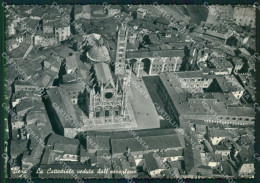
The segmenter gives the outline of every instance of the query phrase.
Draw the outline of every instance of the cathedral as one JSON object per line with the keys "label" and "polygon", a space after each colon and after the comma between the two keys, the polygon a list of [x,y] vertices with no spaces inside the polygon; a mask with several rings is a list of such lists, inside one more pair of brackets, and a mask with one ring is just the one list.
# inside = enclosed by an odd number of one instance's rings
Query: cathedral
{"label": "cathedral", "polygon": [[120,78],[115,76],[113,78],[108,63],[96,63],[92,65],[94,68],[93,75],[94,75],[92,85],[93,88],[89,94],[88,101],[87,99],[88,105],[88,115],[90,119],[95,118],[105,118],[124,117],[126,113],[127,95],[127,88],[126,79],[123,78],[120,82]]}
{"label": "cathedral", "polygon": [[117,72],[118,68],[115,69],[115,73],[112,73],[110,66],[111,60],[108,49],[104,46],[103,41],[101,36],[95,41],[96,43],[92,47],[86,54],[88,61],[92,66],[91,90],[87,92],[87,108],[88,122],[94,125],[99,124],[118,123],[122,123],[126,122],[135,124],[135,119],[132,110],[130,102],[128,100],[128,92],[129,84],[130,72],[122,67],[120,72]]}

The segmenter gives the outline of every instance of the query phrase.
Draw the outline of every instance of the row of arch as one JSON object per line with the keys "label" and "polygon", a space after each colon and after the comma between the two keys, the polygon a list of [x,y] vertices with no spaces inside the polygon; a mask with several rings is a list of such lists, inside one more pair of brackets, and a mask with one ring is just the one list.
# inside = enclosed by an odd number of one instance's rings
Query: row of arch
{"label": "row of arch", "polygon": [[[128,60],[128,66],[138,77],[140,73],[140,71],[144,71],[145,74],[150,75],[155,74],[151,72],[159,73],[157,72],[170,71],[175,71],[180,69],[183,62],[182,61],[180,57],[161,57],[160,59],[158,58],[143,58],[137,59],[133,58]],[[173,63],[172,60],[172,59],[174,59]],[[169,60],[170,62],[167,61]]]}
{"label": "row of arch", "polygon": [[108,106],[103,107],[101,106],[96,106],[94,109],[94,114],[95,118],[106,117],[117,116],[121,115],[122,107],[120,106],[114,106],[116,107]]}
{"label": "row of arch", "polygon": [[136,74],[138,74],[139,71],[142,70],[147,74],[149,75],[150,73],[151,64],[151,60],[149,58],[145,58],[141,60],[139,68],[138,67],[138,60],[136,59],[130,59],[129,62],[130,69]]}

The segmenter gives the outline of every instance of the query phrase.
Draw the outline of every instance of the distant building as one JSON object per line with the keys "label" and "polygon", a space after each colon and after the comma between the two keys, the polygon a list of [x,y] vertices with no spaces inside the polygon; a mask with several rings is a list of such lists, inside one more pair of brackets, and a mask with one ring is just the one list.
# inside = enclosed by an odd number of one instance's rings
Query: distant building
{"label": "distant building", "polygon": [[71,100],[68,95],[67,91],[57,87],[58,88],[51,88],[47,91],[48,97],[47,101],[48,109],[52,115],[54,117],[52,118],[55,128],[60,135],[64,135],[66,137],[74,138],[80,130],[80,129],[82,125],[78,120],[72,104]]}
{"label": "distant building", "polygon": [[144,19],[145,15],[146,17],[147,11],[147,10],[142,8],[138,8],[137,11],[137,19]]}
{"label": "distant building", "polygon": [[111,5],[108,9],[108,14],[110,15],[114,15],[120,13],[121,13],[121,9],[120,5]]}
{"label": "distant building", "polygon": [[46,28],[45,31],[45,33],[41,32],[43,31],[38,30],[34,37],[34,45],[46,47],[51,46],[57,45],[58,44],[58,40],[56,38],[54,32],[53,34],[53,30],[52,32],[47,32]]}
{"label": "distant building", "polygon": [[71,36],[70,23],[68,22],[66,22],[62,20],[57,20],[54,24],[54,29],[55,35],[58,41],[60,42],[66,40]]}
{"label": "distant building", "polygon": [[32,9],[31,14],[29,14],[30,19],[37,20],[41,20],[44,14],[45,14],[45,10],[43,8],[39,7]]}
{"label": "distant building", "polygon": [[226,147],[227,146],[221,145],[215,145],[217,146],[213,146],[214,150],[215,150],[215,154],[220,154],[221,156],[226,158],[230,156],[231,150]]}
{"label": "distant building", "polygon": [[255,11],[253,7],[251,6],[235,6],[234,9],[234,19],[237,25],[246,26],[250,26],[248,27],[254,28],[255,26]]}
{"label": "distant building", "polygon": [[227,21],[229,22],[233,20],[234,8],[230,5],[224,5],[226,6],[218,5],[210,5],[208,8],[209,11],[207,19],[207,22],[212,23],[213,23],[213,24],[217,22],[216,20],[219,16],[221,19],[223,23],[223,21]]}
{"label": "distant building", "polygon": [[7,23],[7,27],[6,31],[8,36],[12,36],[16,34],[17,30],[16,29],[16,25],[14,21],[11,21],[7,20],[6,25]]}
{"label": "distant building", "polygon": [[35,171],[32,169],[34,168],[40,164],[41,158],[44,148],[40,144],[34,145],[36,144],[31,144],[32,150],[29,154],[29,152],[24,153],[24,154],[21,161],[22,163],[22,170],[26,170],[27,172],[27,176],[29,176],[31,175],[31,171]]}
{"label": "distant building", "polygon": [[53,151],[60,155],[59,158],[58,156],[59,161],[70,161],[75,162],[79,161],[79,145],[77,144],[66,144],[65,148],[64,147],[65,144],[63,143],[55,143],[53,149]]}
{"label": "distant building", "polygon": [[234,67],[233,66],[227,59],[221,57],[218,57],[214,58],[208,61],[208,63],[209,67],[205,69],[203,69],[204,72],[213,73],[216,75],[229,75],[231,74]]}
{"label": "distant building", "polygon": [[243,64],[244,66],[244,61],[243,63],[242,58],[241,58],[236,57],[232,59],[232,62],[234,66],[234,72],[236,75],[241,68],[242,70]]}
{"label": "distant building", "polygon": [[34,8],[32,7],[34,6],[28,5],[23,5],[19,6],[19,11],[23,12],[27,14],[31,14]]}
{"label": "distant building", "polygon": [[6,48],[9,52],[14,50],[14,49],[18,48],[20,44],[19,45],[19,41],[18,43],[15,39],[10,39],[6,41]]}
{"label": "distant building", "polygon": [[139,137],[142,138],[145,143],[146,144],[141,144],[133,137],[126,137],[122,136],[120,139],[120,135],[124,135],[119,133],[111,138],[112,154],[113,157],[117,157],[126,152],[128,148],[131,149],[131,153],[134,157],[137,165],[140,160],[144,154],[146,154],[150,152],[156,152],[160,153],[160,150],[164,154],[168,154],[169,158],[173,158],[174,161],[174,154],[170,155],[172,151],[179,151],[183,149],[183,147],[180,142],[180,140],[177,134],[174,129],[153,129],[151,130],[139,130],[138,133]]}
{"label": "distant building", "polygon": [[61,65],[65,59],[62,57],[61,57],[58,59],[53,56],[50,56],[46,58],[43,61],[43,67],[47,69],[49,69],[57,73],[59,73]]}
{"label": "distant building", "polygon": [[44,35],[46,33],[54,33],[54,26],[52,20],[50,23],[49,21],[44,19],[43,22],[42,29],[43,27],[43,31]]}
{"label": "distant building", "polygon": [[86,84],[85,86],[84,82],[72,82],[74,83],[60,84],[60,86],[63,90],[67,91],[72,103],[72,104],[77,105],[75,104],[80,104],[84,103],[84,102],[86,99]]}
{"label": "distant building", "polygon": [[18,120],[14,117],[12,117],[11,120],[11,126],[13,130],[17,129],[21,129],[24,125],[25,123],[20,117]]}
{"label": "distant building", "polygon": [[98,16],[104,16],[106,14],[105,7],[106,6],[92,5],[91,6],[91,13],[93,17]]}
{"label": "distant building", "polygon": [[151,177],[152,178],[157,178],[162,177],[161,172],[167,168],[161,163],[159,162],[161,161],[156,160],[155,156],[154,158],[154,153],[150,152],[152,153],[145,154],[144,157],[145,164],[144,165],[144,169]]}
{"label": "distant building", "polygon": [[216,80],[218,86],[220,90],[224,93],[231,93],[233,94],[235,98],[240,99],[242,97],[245,90],[238,81],[235,77],[234,75],[227,75],[224,77],[217,77]]}
{"label": "distant building", "polygon": [[160,84],[158,87],[158,92],[161,99],[164,103],[168,113],[172,118],[178,122],[185,118],[188,119],[201,119],[206,122],[227,124],[242,125],[253,125],[255,120],[254,115],[254,111],[253,107],[239,106],[233,106],[229,104],[220,102],[216,98],[215,102],[207,99],[204,97],[200,98],[196,97],[192,97],[191,94],[199,93],[203,93],[203,88],[207,88],[210,87],[214,80],[222,86],[225,81],[225,87],[219,87],[222,88],[219,92],[228,93],[232,93],[233,96],[238,99],[242,96],[243,88],[239,83],[238,87],[235,87],[238,82],[233,81],[233,77],[227,76],[228,78],[224,78],[220,76],[203,74],[198,72],[179,72],[177,73],[163,73],[159,74],[160,80]]}
{"label": "distant building", "polygon": [[[243,178],[253,178],[255,174],[255,173],[254,162],[255,164],[253,153],[254,155],[253,149],[250,149],[248,152],[248,149],[244,148],[239,152],[239,156],[241,160],[241,165],[238,171],[239,176]],[[250,147],[253,148],[253,146]]]}
{"label": "distant building", "polygon": [[226,140],[230,138],[231,138],[231,136],[228,131],[224,129],[225,130],[215,129],[210,129],[209,134],[209,139],[210,139],[212,144],[214,145],[218,145],[221,141]]}
{"label": "distant building", "polygon": [[220,154],[211,153],[207,153],[206,155],[207,159],[207,163],[209,163],[207,165],[213,168],[216,168],[220,166],[221,164],[222,159]]}
{"label": "distant building", "polygon": [[91,15],[91,9],[90,5],[74,5],[74,19],[77,20],[82,19],[80,18],[86,19],[90,19]]}

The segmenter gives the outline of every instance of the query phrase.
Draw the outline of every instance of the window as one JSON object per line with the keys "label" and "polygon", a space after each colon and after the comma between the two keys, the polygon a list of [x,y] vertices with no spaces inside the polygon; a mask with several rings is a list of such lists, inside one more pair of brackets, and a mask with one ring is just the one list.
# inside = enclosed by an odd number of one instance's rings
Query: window
{"label": "window", "polygon": [[96,116],[97,118],[100,117],[100,112],[96,112]]}
{"label": "window", "polygon": [[105,117],[109,117],[109,110],[106,110],[105,113]]}
{"label": "window", "polygon": [[124,56],[121,54],[119,54],[119,57],[122,58]]}
{"label": "window", "polygon": [[115,111],[115,116],[119,116],[119,111]]}
{"label": "window", "polygon": [[109,92],[108,91],[105,95],[105,98],[108,99],[112,98],[113,97],[113,93]]}

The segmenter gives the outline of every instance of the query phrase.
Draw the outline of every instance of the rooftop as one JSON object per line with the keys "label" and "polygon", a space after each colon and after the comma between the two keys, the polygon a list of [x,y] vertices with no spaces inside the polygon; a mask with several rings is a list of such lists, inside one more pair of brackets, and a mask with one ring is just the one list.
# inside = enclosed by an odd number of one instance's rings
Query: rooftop
{"label": "rooftop", "polygon": [[74,14],[85,13],[90,13],[91,9],[90,10],[91,5],[74,5]]}
{"label": "rooftop", "polygon": [[26,52],[30,45],[26,43],[22,43],[24,44],[21,44],[16,48],[10,52],[9,53],[10,57],[13,58],[22,58]]}
{"label": "rooftop", "polygon": [[[172,135],[150,136],[142,137],[142,140],[147,144],[148,148],[147,150],[170,149],[173,148],[182,148],[178,135],[174,134]],[[135,138],[127,138],[123,139],[111,139],[112,152],[113,154],[118,153],[122,153],[126,152],[126,148],[130,148],[132,152],[143,151],[145,151],[146,150],[145,146],[141,145]]]}
{"label": "rooftop", "polygon": [[55,143],[53,149],[53,150],[57,151],[61,151],[65,154],[69,154],[72,155],[70,154],[74,155],[78,155],[78,148],[79,144],[66,144],[66,145],[63,143]]}
{"label": "rooftop", "polygon": [[[208,78],[221,78],[223,77],[212,75],[204,75],[198,72],[179,72],[174,74],[168,73],[163,73],[159,74],[161,81],[166,89],[168,94],[171,98],[179,114],[185,117],[191,117],[194,115],[210,115],[214,118],[214,115],[221,115],[244,116],[248,116],[254,117],[253,107],[239,106],[240,105],[234,106],[227,106],[225,103],[216,101],[214,102],[211,98],[207,99],[204,97],[196,100],[194,99],[190,103],[191,94],[187,91],[182,88],[180,82],[177,78],[191,78],[195,77]],[[215,112],[213,116],[209,108]],[[225,79],[220,79],[223,80]]]}
{"label": "rooftop", "polygon": [[145,154],[144,155],[144,159],[146,163],[146,165],[149,171],[153,171],[159,169],[158,163],[157,162],[152,152],[151,153]]}
{"label": "rooftop", "polygon": [[82,125],[77,119],[76,114],[74,110],[73,105],[69,97],[67,92],[61,88],[57,87],[52,87],[54,88],[49,88],[47,92],[48,95],[52,104],[56,103],[57,106],[65,112],[65,114],[69,116],[69,120],[67,119],[66,121],[65,116],[65,115],[61,114],[57,109],[55,109],[57,116],[58,114],[59,119],[61,122],[63,127],[66,128],[77,128],[81,126]]}
{"label": "rooftop", "polygon": [[95,68],[96,76],[98,81],[103,83],[104,84],[109,83],[107,82],[112,81],[113,83],[112,76],[112,75],[108,64],[104,63],[98,63],[94,64],[94,70]]}
{"label": "rooftop", "polygon": [[166,50],[150,51],[137,51],[127,52],[126,54],[126,58],[147,58],[160,57],[158,56],[163,57],[181,57],[185,56],[184,51],[183,49],[177,49],[175,50]]}
{"label": "rooftop", "polygon": [[49,146],[53,146],[55,143],[64,144],[62,145],[73,144],[79,144],[79,140],[77,139],[73,139],[65,137],[60,135],[54,134],[52,134],[48,139],[47,145]]}
{"label": "rooftop", "polygon": [[110,58],[108,50],[105,46],[94,46],[87,52],[87,56],[91,61],[98,62],[106,62],[110,60]]}
{"label": "rooftop", "polygon": [[231,92],[240,91],[244,91],[244,89],[241,85],[233,75],[228,75],[224,77],[216,77],[216,80],[219,86],[223,92]]}
{"label": "rooftop", "polygon": [[220,130],[222,129],[212,128],[210,129],[209,130],[209,137],[230,137],[230,136],[229,132],[225,129]]}
{"label": "rooftop", "polygon": [[11,157],[15,158],[27,150],[27,145],[28,141],[26,140],[22,140],[18,139],[20,140],[11,140],[10,145],[11,143],[10,148]]}

